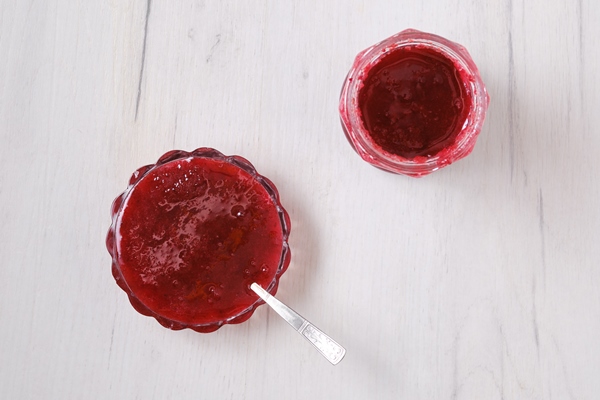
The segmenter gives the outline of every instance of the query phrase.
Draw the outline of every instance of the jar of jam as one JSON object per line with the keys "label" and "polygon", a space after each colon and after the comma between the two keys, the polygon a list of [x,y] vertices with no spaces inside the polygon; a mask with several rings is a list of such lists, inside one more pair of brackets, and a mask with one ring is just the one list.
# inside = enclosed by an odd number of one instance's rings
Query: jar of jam
{"label": "jar of jam", "polygon": [[366,161],[375,166],[388,171],[415,177],[421,177],[448,165],[468,155],[472,150],[482,127],[489,101],[486,89],[475,64],[464,47],[439,36],[410,29],[401,32],[359,53],[343,85],[339,108],[343,129],[354,150]]}
{"label": "jar of jam", "polygon": [[226,156],[213,149],[201,148],[191,152],[172,151],[162,156],[155,164],[142,167],[133,174],[126,190],[112,204],[112,223],[107,236],[106,245],[112,257],[112,273],[118,285],[126,292],[133,307],[142,314],[153,317],[164,326],[176,330],[187,328],[200,332],[211,332],[226,324],[240,323],[248,319],[262,302],[249,287],[254,281],[273,295],[277,290],[279,279],[290,263],[290,253],[287,240],[290,230],[290,218],[280,203],[278,191],[270,180],[258,174],[250,162],[240,156]]}

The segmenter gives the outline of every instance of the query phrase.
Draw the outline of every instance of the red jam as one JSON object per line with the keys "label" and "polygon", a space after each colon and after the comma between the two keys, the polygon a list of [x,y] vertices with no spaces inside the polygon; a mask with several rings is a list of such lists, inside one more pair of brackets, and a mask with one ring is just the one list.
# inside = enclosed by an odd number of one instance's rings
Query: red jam
{"label": "red jam", "polygon": [[125,196],[113,224],[117,263],[120,274],[125,283],[133,303],[140,309],[139,302],[147,315],[154,315],[163,324],[173,328],[214,325],[198,331],[210,331],[255,306],[259,299],[248,287],[253,282],[276,291],[277,276],[283,272],[289,262],[286,239],[289,220],[282,208],[278,207],[276,190],[266,178],[256,175],[249,163],[242,168],[236,164],[246,161],[236,156],[237,163],[228,162],[226,158],[198,157],[192,156],[173,160],[151,168],[139,179]]}
{"label": "red jam", "polygon": [[419,156],[431,156],[453,143],[460,132],[469,113],[472,100],[470,94],[466,91],[459,72],[451,60],[431,48],[416,45],[401,47],[384,56],[368,72],[358,96],[358,102],[362,116],[362,120],[373,141],[386,151],[410,159]]}

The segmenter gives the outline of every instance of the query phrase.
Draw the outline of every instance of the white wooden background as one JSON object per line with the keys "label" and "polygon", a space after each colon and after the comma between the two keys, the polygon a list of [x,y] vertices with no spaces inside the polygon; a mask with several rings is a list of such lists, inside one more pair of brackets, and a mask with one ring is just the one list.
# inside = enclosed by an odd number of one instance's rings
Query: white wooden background
{"label": "white wooden background", "polygon": [[[135,0],[0,0],[0,399],[598,399],[600,388],[600,165],[600,77],[600,2],[592,0],[416,1],[352,0],[269,1]],[[262,306],[248,322],[205,335],[190,331],[172,332],[135,312],[111,276],[109,256],[104,245],[111,201],[124,189],[131,173],[172,148],[189,150],[205,145],[245,157],[276,183],[292,220],[292,265],[281,281],[279,297],[347,347],[347,357],[334,368],[271,311]],[[338,122],[337,105],[341,84],[356,52],[409,26],[436,33],[466,45],[479,66],[492,100],[485,126],[475,150],[468,158],[421,180],[385,173],[364,163],[349,147]]]}

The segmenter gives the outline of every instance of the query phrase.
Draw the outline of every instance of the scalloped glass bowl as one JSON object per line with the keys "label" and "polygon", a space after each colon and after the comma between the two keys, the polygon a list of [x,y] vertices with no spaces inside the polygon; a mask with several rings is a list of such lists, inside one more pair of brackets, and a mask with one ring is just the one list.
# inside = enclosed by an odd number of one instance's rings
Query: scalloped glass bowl
{"label": "scalloped glass bowl", "polygon": [[[287,241],[291,226],[289,216],[281,204],[278,192],[274,184],[268,179],[260,175],[249,161],[239,156],[226,156],[216,150],[209,148],[200,148],[190,152],[175,150],[164,154],[155,164],[142,167],[134,172],[125,191],[114,200],[111,211],[112,222],[106,238],[106,246],[112,258],[112,273],[118,285],[126,292],[133,307],[141,314],[153,317],[162,325],[170,329],[177,330],[189,328],[198,332],[206,333],[214,331],[226,324],[235,324],[243,322],[250,318],[257,307],[264,303],[248,287],[245,293],[228,293],[236,297],[252,295],[255,300],[241,311],[237,310],[223,314],[213,320],[202,321],[201,323],[179,320],[166,314],[176,315],[163,311],[149,300],[143,301],[148,297],[136,282],[138,277],[131,278],[131,272],[124,271],[122,266],[129,255],[123,254],[125,246],[120,246],[122,219],[127,203],[145,177],[156,176],[166,164],[199,158],[228,164],[240,172],[236,176],[250,177],[250,182],[257,182],[271,201],[281,227],[281,244],[281,248],[275,273],[270,282],[261,284],[267,291],[274,295],[277,290],[280,277],[289,266],[291,255]],[[204,290],[198,293],[204,298],[208,295],[214,297],[214,287],[209,287],[210,293]],[[240,240],[233,235],[234,244],[230,244],[234,250],[238,248]],[[220,290],[228,290],[221,288],[216,288]]]}
{"label": "scalloped glass bowl", "polygon": [[[477,67],[466,49],[461,45],[436,35],[412,29],[407,29],[380,42],[364,50],[357,55],[343,85],[340,98],[339,109],[343,130],[352,147],[362,159],[376,167],[391,172],[416,177],[424,176],[467,156],[473,149],[478,136],[481,130],[489,102],[489,97]],[[453,143],[436,154],[429,157],[422,156],[409,159],[383,150],[372,138],[362,122],[360,108],[358,104],[358,96],[370,69],[391,52],[405,46],[417,46],[431,49],[451,61],[461,75],[461,79],[472,95],[471,107],[465,124]]]}

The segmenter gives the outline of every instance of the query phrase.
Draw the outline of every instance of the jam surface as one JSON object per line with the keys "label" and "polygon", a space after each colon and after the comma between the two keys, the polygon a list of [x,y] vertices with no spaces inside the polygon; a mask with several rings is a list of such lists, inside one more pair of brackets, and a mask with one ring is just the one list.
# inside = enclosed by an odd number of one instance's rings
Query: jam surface
{"label": "jam surface", "polygon": [[208,158],[190,157],[169,162],[153,169],[136,184],[125,201],[117,228],[118,259],[122,275],[130,289],[145,306],[162,317],[188,324],[205,324],[224,320],[240,313],[256,302],[257,297],[248,287],[253,281],[266,288],[275,278],[282,253],[283,239],[282,224],[274,201],[261,184],[249,173],[232,164]]}
{"label": "jam surface", "polygon": [[440,53],[427,47],[412,45],[398,48],[381,58],[368,72],[358,96],[358,103],[363,124],[374,142],[387,152],[409,159],[419,156],[432,156],[453,143],[461,130],[468,115],[472,100],[471,95],[466,89],[459,72],[451,60]]}

